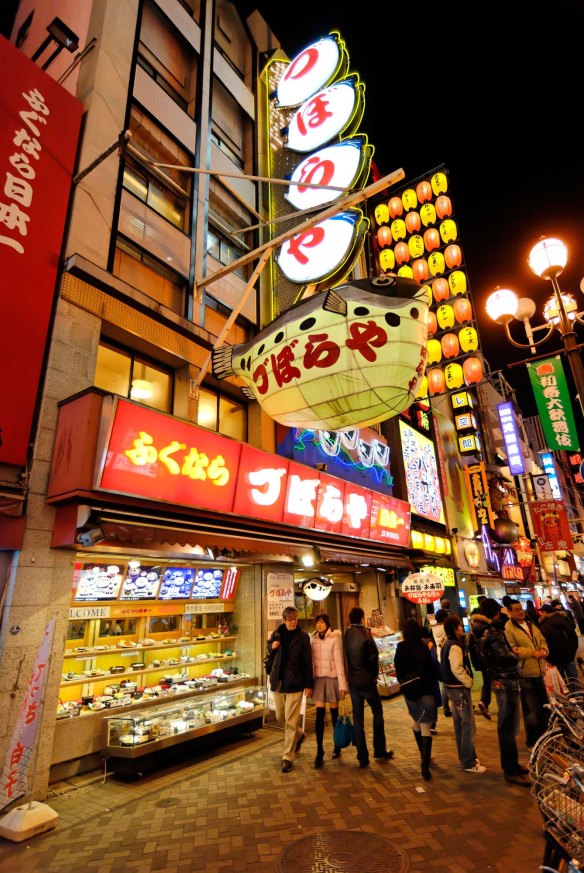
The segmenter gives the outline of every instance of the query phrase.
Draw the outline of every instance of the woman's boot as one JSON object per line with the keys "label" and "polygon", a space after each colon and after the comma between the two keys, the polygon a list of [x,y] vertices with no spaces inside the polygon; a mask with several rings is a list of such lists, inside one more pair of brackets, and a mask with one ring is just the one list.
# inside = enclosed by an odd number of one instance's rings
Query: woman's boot
{"label": "woman's boot", "polygon": [[[332,724],[333,736],[334,734],[334,728],[336,724],[338,717],[338,708],[331,707],[330,712]],[[339,758],[341,755],[341,748],[335,745],[332,756],[333,759]]]}
{"label": "woman's boot", "polygon": [[316,707],[316,713],[315,732],[317,743],[317,752],[314,763],[314,768],[318,769],[323,766],[324,760],[324,752],[323,743],[326,711],[324,707]]}
{"label": "woman's boot", "polygon": [[431,758],[432,744],[432,736],[421,736],[421,770],[423,779],[427,781],[431,779],[432,777],[429,767]]}
{"label": "woman's boot", "polygon": [[415,738],[416,742],[421,756],[422,754],[422,736],[420,731],[414,731],[416,730],[413,731]]}

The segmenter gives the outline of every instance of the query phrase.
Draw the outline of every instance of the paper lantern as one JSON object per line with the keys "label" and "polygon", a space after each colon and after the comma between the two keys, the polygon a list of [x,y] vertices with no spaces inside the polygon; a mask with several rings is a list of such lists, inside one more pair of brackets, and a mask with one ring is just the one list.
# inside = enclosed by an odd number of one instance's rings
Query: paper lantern
{"label": "paper lantern", "polygon": [[387,204],[381,203],[376,207],[374,213],[376,222],[379,226],[388,223],[390,217],[389,214],[389,210]]}
{"label": "paper lantern", "polygon": [[428,364],[434,364],[440,362],[442,358],[442,349],[441,342],[436,339],[429,339],[427,346],[427,358]]}
{"label": "paper lantern", "polygon": [[435,204],[436,212],[439,219],[442,219],[448,217],[452,214],[452,205],[451,201],[449,197],[445,195],[441,195],[436,199]]}
{"label": "paper lantern", "polygon": [[394,248],[395,259],[398,265],[403,263],[407,263],[410,259],[410,253],[409,249],[408,244],[402,241],[397,244]]}
{"label": "paper lantern", "polygon": [[415,190],[411,188],[408,189],[404,190],[401,197],[404,209],[408,212],[408,211],[417,208],[418,202]]}
{"label": "paper lantern", "polygon": [[424,244],[427,251],[430,252],[434,250],[439,248],[441,244],[440,235],[436,228],[430,227],[424,232],[423,237]]}
{"label": "paper lantern", "polygon": [[446,333],[441,339],[441,347],[445,358],[456,358],[460,352],[460,346],[458,338],[455,333]]}
{"label": "paper lantern", "polygon": [[444,252],[444,259],[447,265],[451,269],[460,266],[462,263],[462,253],[461,249],[457,244],[447,246]]}
{"label": "paper lantern", "polygon": [[438,327],[437,322],[436,314],[430,311],[428,314],[428,335],[432,335],[436,332]]}
{"label": "paper lantern", "polygon": [[397,241],[405,238],[407,233],[405,223],[403,219],[397,218],[392,221],[391,227],[391,231],[394,239]]}
{"label": "paper lantern", "polygon": [[445,304],[438,307],[436,314],[439,327],[442,329],[450,328],[454,326],[454,314],[452,306]]}
{"label": "paper lantern", "polygon": [[412,548],[417,549],[423,549],[424,543],[424,536],[422,532],[414,529],[411,529],[410,533],[411,537],[411,544]]}
{"label": "paper lantern", "polygon": [[414,278],[413,268],[407,264],[405,264],[398,268],[397,275],[399,276],[412,279]]}
{"label": "paper lantern", "polygon": [[[285,426],[341,431],[363,427],[398,415],[411,405],[423,375],[426,362],[428,296],[415,281],[383,275],[370,280],[361,279],[315,294],[291,307],[247,342],[233,346],[225,345],[213,351],[213,375],[220,379],[236,376],[241,379],[264,413]],[[277,363],[284,359],[290,363],[284,372]],[[286,354],[293,349],[293,360]]]}
{"label": "paper lantern", "polygon": [[421,228],[421,221],[420,216],[418,212],[414,210],[408,212],[405,218],[406,227],[409,233],[414,233],[418,232]]}
{"label": "paper lantern", "polygon": [[441,237],[444,243],[454,242],[457,238],[458,232],[456,223],[451,219],[447,219],[442,221],[439,227]]}
{"label": "paper lantern", "polygon": [[431,253],[428,259],[428,263],[431,275],[435,276],[439,275],[445,271],[445,257],[440,251],[436,251]]}
{"label": "paper lantern", "polygon": [[472,319],[472,306],[468,298],[464,297],[461,297],[456,299],[453,305],[453,309],[455,318],[458,323],[463,323]]}
{"label": "paper lantern", "polygon": [[461,387],[464,381],[463,369],[461,365],[457,363],[449,363],[445,369],[445,378],[446,384],[449,389],[453,389]]}
{"label": "paper lantern", "polygon": [[423,288],[427,294],[428,302],[428,306],[432,305],[433,302],[432,291],[430,286],[424,283]]}
{"label": "paper lantern", "polygon": [[467,353],[478,349],[478,335],[476,329],[469,326],[460,330],[458,334],[460,345],[464,352]]}
{"label": "paper lantern", "polygon": [[482,379],[483,375],[483,367],[479,358],[475,357],[468,357],[463,363],[464,380],[466,385],[478,384]]}
{"label": "paper lantern", "polygon": [[508,518],[501,517],[495,519],[494,528],[492,531],[493,539],[502,544],[511,544],[516,540],[519,532],[517,524]]}
{"label": "paper lantern", "polygon": [[417,184],[416,191],[417,199],[420,204],[423,204],[433,199],[433,194],[431,185],[428,180],[424,180]]}
{"label": "paper lantern", "polygon": [[408,245],[411,257],[415,258],[420,257],[424,254],[425,250],[423,240],[421,236],[415,233],[408,241]]}
{"label": "paper lantern", "polygon": [[445,375],[441,368],[433,368],[426,371],[426,374],[428,382],[428,389],[430,396],[442,393],[445,387]]}
{"label": "paper lantern", "polygon": [[450,297],[450,290],[448,282],[445,278],[437,278],[432,283],[432,289],[434,300],[438,303],[445,301]]}
{"label": "paper lantern", "polygon": [[403,212],[403,204],[401,198],[397,196],[393,196],[389,201],[388,205],[389,213],[392,219],[401,216]]}
{"label": "paper lantern", "polygon": [[416,400],[422,400],[427,399],[428,395],[428,381],[426,375],[424,375],[421,381],[417,392],[415,396]]}
{"label": "paper lantern", "polygon": [[429,277],[429,269],[427,261],[425,258],[418,258],[411,263],[414,279],[421,284],[425,282]]}
{"label": "paper lantern", "polygon": [[422,224],[426,227],[430,226],[436,223],[437,218],[436,209],[432,203],[424,203],[421,207],[419,212]]}
{"label": "paper lantern", "polygon": [[450,274],[448,278],[451,294],[454,296],[460,295],[466,293],[467,289],[467,278],[465,272],[460,270],[455,270]]}
{"label": "paper lantern", "polygon": [[394,269],[395,265],[395,257],[394,253],[392,249],[385,249],[379,253],[379,261],[381,270],[385,271],[389,271]]}
{"label": "paper lantern", "polygon": [[393,240],[390,228],[386,225],[379,227],[376,235],[378,244],[382,249],[388,247],[392,244]]}
{"label": "paper lantern", "polygon": [[431,177],[431,186],[434,193],[437,196],[444,193],[448,190],[448,182],[447,177],[444,173],[438,172]]}

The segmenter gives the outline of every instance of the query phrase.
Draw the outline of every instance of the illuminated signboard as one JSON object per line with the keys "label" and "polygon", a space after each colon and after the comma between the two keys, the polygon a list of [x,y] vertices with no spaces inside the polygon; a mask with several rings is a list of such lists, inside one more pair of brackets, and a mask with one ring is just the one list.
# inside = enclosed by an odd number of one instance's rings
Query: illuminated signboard
{"label": "illuminated signboard", "polygon": [[162,574],[161,566],[142,565],[137,561],[130,561],[128,565],[128,569],[123,582],[120,594],[120,600],[133,600],[154,599],[157,597]]}
{"label": "illuminated signboard", "polygon": [[548,478],[548,484],[551,489],[552,497],[555,499],[561,500],[562,496],[558,478],[557,477],[555,469],[555,465],[552,453],[547,453],[541,452],[540,454],[544,471]]}
{"label": "illuminated signboard", "polygon": [[542,551],[550,551],[573,550],[573,543],[566,511],[563,502],[558,500],[530,502],[529,508],[538,545]]}
{"label": "illuminated signboard", "polygon": [[430,439],[418,433],[402,421],[399,422],[408,498],[413,510],[417,515],[445,524],[445,518],[440,486],[437,461],[434,446]]}
{"label": "illuminated signboard", "polygon": [[317,41],[297,55],[287,67],[278,84],[276,95],[278,107],[294,107],[303,102],[310,96],[336,78],[348,68],[348,56],[345,50],[344,44],[337,33],[332,33]]}
{"label": "illuminated signboard", "polygon": [[74,577],[75,602],[92,602],[106,600],[114,600],[118,598],[122,577],[119,565],[107,564],[86,563],[76,565]]}
{"label": "illuminated signboard", "polygon": [[166,568],[159,591],[159,599],[165,600],[186,599],[190,599],[195,575],[195,568],[174,566]]}
{"label": "illuminated signboard", "polygon": [[210,599],[219,598],[223,579],[223,569],[214,569],[210,568],[201,568],[197,569],[192,587],[191,595],[191,599]]}
{"label": "illuminated signboard", "polygon": [[[323,185],[330,185],[336,188],[344,188],[348,190],[355,185],[368,163],[368,153],[366,149],[366,137],[358,136],[324,148],[303,159],[296,167],[291,175],[291,181]],[[284,196],[287,201],[298,210],[323,206],[338,197],[339,191],[307,187],[299,184],[290,186]]]}
{"label": "illuminated signboard", "polygon": [[287,131],[286,146],[291,150],[304,153],[316,149],[332,140],[346,130],[349,125],[355,123],[355,116],[359,123],[363,113],[362,88],[355,76],[334,84],[311,96],[296,112],[291,120]]}
{"label": "illuminated signboard", "polygon": [[470,506],[474,529],[478,534],[485,527],[489,526],[494,527],[494,519],[488,492],[488,487],[484,463],[481,463],[465,466],[464,471],[465,481],[470,502]]}
{"label": "illuminated signboard", "polygon": [[[171,503],[262,519],[367,539],[379,540],[405,547],[409,545],[410,509],[408,503],[372,491],[230,439],[123,399],[117,397],[113,422],[108,434],[103,468],[98,474],[95,488]],[[170,568],[160,587],[159,598],[190,597],[185,588],[194,580],[185,576],[185,568]]]}
{"label": "illuminated signboard", "polygon": [[364,227],[363,213],[356,208],[338,214],[291,238],[280,247],[276,260],[284,275],[297,284],[318,282],[330,275],[350,256],[360,233]]}
{"label": "illuminated signboard", "polygon": [[513,404],[510,402],[504,402],[497,406],[507,457],[509,469],[512,475],[517,475],[525,473],[525,466],[520,444],[518,431],[513,410]]}

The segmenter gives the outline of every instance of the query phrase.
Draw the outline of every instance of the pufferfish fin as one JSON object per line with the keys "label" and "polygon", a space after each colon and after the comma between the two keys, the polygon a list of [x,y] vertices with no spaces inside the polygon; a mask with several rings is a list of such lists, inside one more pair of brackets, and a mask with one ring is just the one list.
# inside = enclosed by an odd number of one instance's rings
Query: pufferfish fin
{"label": "pufferfish fin", "polygon": [[233,346],[225,345],[213,350],[212,353],[212,373],[217,379],[222,379],[236,374],[233,368]]}
{"label": "pufferfish fin", "polygon": [[322,307],[325,311],[333,312],[345,316],[347,315],[348,309],[346,301],[337,293],[333,289],[328,291],[324,300]]}
{"label": "pufferfish fin", "polygon": [[247,386],[242,386],[241,390],[245,397],[250,400],[254,400],[257,399],[256,396],[251,388]]}

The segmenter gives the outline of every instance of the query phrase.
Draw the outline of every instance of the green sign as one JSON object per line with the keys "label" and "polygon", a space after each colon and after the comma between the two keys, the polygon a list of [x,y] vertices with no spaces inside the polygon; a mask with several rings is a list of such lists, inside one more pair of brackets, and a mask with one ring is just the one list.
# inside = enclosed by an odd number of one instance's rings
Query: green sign
{"label": "green sign", "polygon": [[526,364],[545,436],[550,450],[559,450],[574,451],[578,449],[579,445],[573,413],[562,363],[559,357]]}

